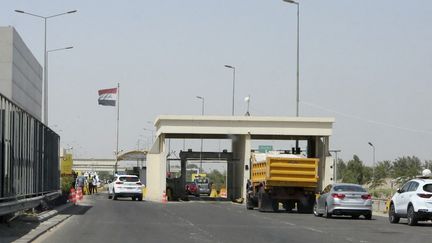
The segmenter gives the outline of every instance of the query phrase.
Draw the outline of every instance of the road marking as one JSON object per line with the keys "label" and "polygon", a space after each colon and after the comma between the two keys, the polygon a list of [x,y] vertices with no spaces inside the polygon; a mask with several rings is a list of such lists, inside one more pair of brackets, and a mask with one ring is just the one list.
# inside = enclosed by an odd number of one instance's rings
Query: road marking
{"label": "road marking", "polygon": [[305,229],[320,233],[325,233],[323,231],[310,227],[302,227]]}

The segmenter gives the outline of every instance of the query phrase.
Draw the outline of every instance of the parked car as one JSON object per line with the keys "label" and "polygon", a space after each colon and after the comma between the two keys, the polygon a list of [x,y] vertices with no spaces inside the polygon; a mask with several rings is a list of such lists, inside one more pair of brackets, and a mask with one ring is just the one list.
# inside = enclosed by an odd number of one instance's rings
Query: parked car
{"label": "parked car", "polygon": [[401,218],[407,218],[409,226],[417,225],[418,221],[423,221],[432,220],[432,179],[412,179],[403,185],[402,188],[398,189],[391,199],[390,203],[389,212],[389,219],[390,223],[398,223]]}
{"label": "parked car", "polygon": [[329,219],[333,215],[349,215],[355,218],[359,218],[360,215],[362,215],[367,219],[372,219],[372,200],[371,196],[361,185],[344,183],[336,183],[327,186],[320,194],[315,203],[314,208],[314,216],[323,216]]}
{"label": "parked car", "polygon": [[108,188],[108,198],[111,199],[117,200],[117,198],[122,197],[131,197],[133,201],[134,200],[137,200],[142,201],[143,197],[142,190],[142,186],[143,186],[138,177],[134,175],[117,175],[109,185]]}
{"label": "parked car", "polygon": [[209,196],[210,196],[211,192],[211,190],[209,186],[209,180],[206,178],[198,178],[200,179],[195,179],[195,181],[194,181],[197,185],[198,189],[198,193],[201,194],[205,194]]}
{"label": "parked car", "polygon": [[199,197],[198,186],[195,182],[187,182],[185,188],[187,194],[189,195],[193,195],[197,197]]}

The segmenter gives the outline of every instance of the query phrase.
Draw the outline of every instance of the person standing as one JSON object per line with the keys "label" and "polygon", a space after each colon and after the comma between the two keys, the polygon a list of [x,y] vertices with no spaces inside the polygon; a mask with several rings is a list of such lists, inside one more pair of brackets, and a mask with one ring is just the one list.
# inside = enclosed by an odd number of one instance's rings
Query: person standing
{"label": "person standing", "polygon": [[93,192],[93,193],[97,193],[97,180],[96,175],[94,175],[92,180]]}
{"label": "person standing", "polygon": [[93,189],[92,178],[89,174],[88,181],[88,188],[89,194],[90,196],[93,192]]}

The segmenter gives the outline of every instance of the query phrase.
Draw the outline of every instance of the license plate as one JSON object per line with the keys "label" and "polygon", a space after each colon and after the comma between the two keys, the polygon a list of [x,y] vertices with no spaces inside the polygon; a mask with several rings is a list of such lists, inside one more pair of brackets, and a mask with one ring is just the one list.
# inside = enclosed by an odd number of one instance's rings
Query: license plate
{"label": "license plate", "polygon": [[126,189],[135,189],[135,187],[126,187]]}

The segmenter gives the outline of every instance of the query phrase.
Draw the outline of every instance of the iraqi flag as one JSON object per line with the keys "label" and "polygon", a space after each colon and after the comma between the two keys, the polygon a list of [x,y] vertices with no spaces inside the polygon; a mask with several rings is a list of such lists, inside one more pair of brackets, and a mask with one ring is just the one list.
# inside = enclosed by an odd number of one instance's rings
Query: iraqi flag
{"label": "iraqi flag", "polygon": [[110,89],[103,89],[98,91],[99,96],[98,100],[98,104],[100,105],[107,106],[116,106],[117,90],[117,88],[112,88]]}

